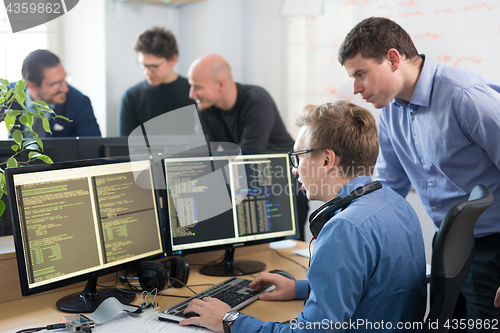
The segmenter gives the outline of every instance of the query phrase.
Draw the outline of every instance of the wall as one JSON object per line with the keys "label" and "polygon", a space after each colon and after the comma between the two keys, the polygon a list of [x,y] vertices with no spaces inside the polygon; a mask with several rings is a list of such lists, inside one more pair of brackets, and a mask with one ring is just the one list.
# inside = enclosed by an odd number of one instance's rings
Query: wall
{"label": "wall", "polygon": [[105,29],[105,14],[104,9],[105,3],[101,0],[87,0],[79,2],[78,6],[61,17],[62,23],[62,61],[66,71],[72,75],[72,80],[71,85],[75,86],[84,94],[90,97],[95,114],[103,135],[105,136],[107,132],[106,127],[106,78],[105,47],[106,41],[104,33]]}

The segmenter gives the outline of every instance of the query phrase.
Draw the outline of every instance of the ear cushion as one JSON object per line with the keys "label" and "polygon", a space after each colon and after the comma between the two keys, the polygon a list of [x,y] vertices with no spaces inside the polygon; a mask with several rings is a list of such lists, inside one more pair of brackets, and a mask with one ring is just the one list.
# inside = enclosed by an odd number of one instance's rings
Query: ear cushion
{"label": "ear cushion", "polygon": [[[173,256],[169,261],[169,282],[173,287],[178,288],[184,287],[188,280],[189,276],[189,264],[185,258],[180,256]],[[178,281],[177,280],[183,281],[182,283]],[[174,277],[176,279],[170,279]]]}
{"label": "ear cushion", "polygon": [[167,270],[162,264],[155,261],[142,261],[138,269],[137,273],[142,290],[151,291],[155,289],[155,288],[159,291],[163,290],[166,286],[166,280],[168,276]]}

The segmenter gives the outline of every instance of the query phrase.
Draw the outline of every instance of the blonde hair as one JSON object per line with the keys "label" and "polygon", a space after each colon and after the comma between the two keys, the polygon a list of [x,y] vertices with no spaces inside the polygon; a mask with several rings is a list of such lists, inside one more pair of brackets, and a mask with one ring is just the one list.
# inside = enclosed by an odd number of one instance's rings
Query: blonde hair
{"label": "blonde hair", "polygon": [[308,149],[332,149],[336,155],[340,157],[340,167],[344,176],[352,175],[357,176],[365,174],[373,175],[373,170],[378,156],[379,146],[376,122],[371,112],[357,105],[347,101],[339,101],[335,103],[328,103],[321,105],[306,105],[296,119],[296,126],[308,125],[312,127]]}

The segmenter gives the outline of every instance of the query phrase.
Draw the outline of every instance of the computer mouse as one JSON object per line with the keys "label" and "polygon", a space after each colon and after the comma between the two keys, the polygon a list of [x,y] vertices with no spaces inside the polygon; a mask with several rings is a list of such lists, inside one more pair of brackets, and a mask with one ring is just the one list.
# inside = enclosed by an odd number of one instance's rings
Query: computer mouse
{"label": "computer mouse", "polygon": [[279,274],[287,278],[295,281],[295,278],[289,273],[283,270],[272,270],[268,272],[270,273]]}

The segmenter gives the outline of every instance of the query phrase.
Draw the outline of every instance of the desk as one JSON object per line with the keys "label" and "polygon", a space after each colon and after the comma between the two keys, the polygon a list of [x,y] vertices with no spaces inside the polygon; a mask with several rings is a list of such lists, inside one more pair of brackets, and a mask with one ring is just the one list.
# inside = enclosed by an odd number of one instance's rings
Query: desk
{"label": "desk", "polygon": [[[82,287],[69,289],[53,291],[16,300],[0,303],[0,332],[15,332],[19,329],[43,326],[60,322],[61,316],[65,314],[59,311],[55,306],[56,301],[62,297],[74,292],[83,291]],[[296,317],[302,311],[303,301],[299,300],[280,302],[276,301],[268,302],[258,300],[247,307],[243,308],[241,312],[258,318],[264,321],[284,321]],[[289,272],[297,279],[305,279],[306,273],[305,269],[292,262],[281,257],[274,251],[270,250],[268,244],[245,248],[247,254],[238,255],[238,249],[235,253],[237,259],[258,260],[266,263],[266,270],[281,269]],[[202,275],[197,271],[197,267],[192,267],[187,285],[206,284],[216,284],[228,278],[220,277],[211,277]],[[292,254],[291,250],[306,248],[308,243],[298,242],[294,249],[279,249],[279,253],[294,260],[307,267],[308,259]],[[181,301],[183,299],[171,297],[162,297],[160,301],[160,308],[164,309]],[[191,296],[191,292],[185,288],[176,289],[171,288],[163,291],[164,294],[182,295]],[[188,261],[195,263],[201,263],[200,254],[187,256]],[[192,289],[198,292],[210,287],[208,286],[192,287]],[[136,297],[133,304],[140,304],[140,297]],[[102,283],[108,285],[109,283]]]}

